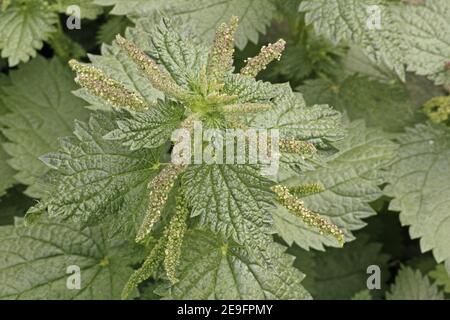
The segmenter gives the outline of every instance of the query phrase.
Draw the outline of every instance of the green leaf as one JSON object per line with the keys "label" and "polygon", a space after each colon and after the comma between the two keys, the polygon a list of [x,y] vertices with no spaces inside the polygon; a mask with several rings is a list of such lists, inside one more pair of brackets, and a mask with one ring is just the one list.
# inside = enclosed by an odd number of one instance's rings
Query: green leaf
{"label": "green leaf", "polygon": [[93,224],[102,220],[104,224],[109,226],[111,234],[119,232],[126,236],[133,236],[140,225],[146,207],[149,192],[147,185],[151,179],[158,171],[159,150],[144,149],[132,152],[126,147],[117,142],[104,140],[103,136],[115,128],[113,119],[106,112],[91,117],[89,123],[76,122],[74,136],[61,140],[61,152],[44,155],[41,159],[49,166],[57,170],[51,182],[52,186],[50,197],[46,202],[49,216],[66,219],[70,218],[85,224]]}
{"label": "green leaf", "polygon": [[450,43],[447,36],[450,32],[450,2],[446,0],[426,0],[423,5],[417,6],[412,5],[399,7],[394,13],[400,22],[399,23],[402,40],[406,43],[405,60],[408,65],[408,70],[427,77],[432,80],[438,85],[450,85],[450,70],[445,69],[445,64],[450,61]]}
{"label": "green leaf", "polygon": [[171,16],[178,16],[183,18],[192,20],[192,26],[198,34],[207,42],[211,42],[215,33],[215,27],[222,22],[228,22],[232,15],[239,16],[241,22],[236,35],[236,44],[238,48],[243,49],[249,40],[257,44],[259,36],[258,33],[265,33],[267,27],[271,21],[276,9],[272,0],[199,0],[195,1],[185,0],[135,0],[124,2],[117,0],[95,0],[95,3],[106,6],[114,5],[111,14],[122,15],[137,14],[141,16],[150,16],[151,13],[160,10],[164,11]]}
{"label": "green leaf", "polygon": [[[0,178],[1,176],[0,185],[0,197],[4,195],[7,189],[11,187],[15,182],[14,176],[16,171],[6,162],[10,159],[8,155],[4,150],[2,145],[6,140],[0,132]],[[9,111],[6,106],[3,102],[1,98],[4,95],[3,86],[10,84],[9,78],[0,73],[0,117]]]}
{"label": "green leaf", "polygon": [[9,5],[5,11],[0,11],[0,49],[2,49],[1,58],[8,58],[9,66],[14,66],[21,62],[27,62],[30,58],[36,56],[36,50],[42,49],[43,41],[47,40],[50,34],[55,31],[53,25],[57,20],[57,15],[46,8],[44,2],[35,0],[25,1],[15,1]]}
{"label": "green leaf", "polygon": [[227,76],[226,75],[223,91],[228,95],[237,97],[237,103],[250,103],[266,102],[271,99],[290,89],[287,85],[274,85],[270,83],[261,81],[257,81],[250,77],[243,76],[239,74],[231,74]]}
{"label": "green leaf", "polygon": [[272,260],[270,265],[262,264],[256,260],[244,248],[222,240],[212,233],[198,230],[193,230],[186,236],[183,248],[180,269],[180,281],[167,290],[160,288],[159,292],[164,292],[164,296],[174,299],[280,299],[310,299],[310,295],[301,284],[304,275],[292,267],[293,258],[284,253],[281,246],[274,244],[269,248]]}
{"label": "green leaf", "polygon": [[[394,71],[402,78],[404,78],[403,55],[403,50],[404,46],[398,36],[398,27],[395,18],[395,14],[391,12],[387,2],[383,0],[304,0],[300,5],[299,11],[306,12],[305,19],[307,24],[313,24],[317,33],[322,34],[337,43],[342,40],[351,41],[364,49],[365,54],[373,61],[379,64],[384,64]],[[377,6],[380,12],[382,18],[381,25],[381,29],[367,27],[371,20],[371,12],[367,9],[373,6]]]}
{"label": "green leaf", "polygon": [[278,95],[273,101],[274,107],[268,111],[257,115],[249,122],[252,127],[272,129],[279,129],[282,137],[294,138],[301,140],[311,140],[315,142],[329,142],[338,140],[342,138],[344,134],[341,121],[341,114],[326,105],[315,105],[307,107],[302,95],[298,93],[293,93],[290,88],[286,88],[283,93]]}
{"label": "green leaf", "polygon": [[[8,154],[2,149],[4,148],[0,146],[0,178],[1,176],[0,185],[0,197],[4,195],[5,194],[7,189],[14,185],[16,181],[15,182],[14,176],[16,172],[15,171],[7,162],[9,158]],[[0,136],[0,143],[3,143],[5,141],[1,135]]]}
{"label": "green leaf", "polygon": [[422,275],[420,271],[416,270],[416,271],[409,267],[402,267],[397,276],[394,283],[391,287],[390,292],[386,292],[386,299],[389,300],[444,300],[444,295],[435,284],[432,285],[428,277]]}
{"label": "green leaf", "polygon": [[184,110],[182,106],[174,102],[168,101],[165,102],[159,101],[157,106],[151,106],[149,111],[142,113],[130,113],[126,111],[122,111],[120,116],[117,117],[121,120],[117,120],[118,128],[110,132],[103,137],[107,140],[117,140],[122,141],[123,145],[130,146],[131,150],[137,150],[143,148],[155,148],[160,146],[170,139],[172,132],[180,125]]}
{"label": "green leaf", "polygon": [[101,25],[98,31],[96,36],[97,40],[97,43],[102,44],[102,43],[111,44],[117,34],[124,35],[126,28],[132,25],[132,22],[125,16],[109,16],[107,21]]}
{"label": "green leaf", "polygon": [[342,62],[346,75],[350,76],[356,74],[369,78],[371,80],[377,80],[383,83],[391,83],[398,80],[398,78],[395,73],[391,70],[383,63],[378,63],[373,61],[368,57],[366,55],[363,49],[355,45],[350,45],[346,55]]}
{"label": "green leaf", "polygon": [[367,289],[365,289],[355,294],[351,299],[352,300],[371,300],[373,299],[369,290]]}
{"label": "green leaf", "polygon": [[188,167],[182,178],[182,183],[185,189],[186,198],[192,209],[191,216],[200,216],[200,223],[207,226],[212,230],[225,236],[230,236],[238,242],[253,245],[260,235],[270,233],[272,220],[268,208],[273,200],[273,196],[270,190],[271,182],[262,177],[258,169],[246,165],[193,165]]}
{"label": "green leaf", "polygon": [[13,158],[7,162],[18,172],[15,177],[17,181],[28,186],[26,194],[33,197],[39,197],[43,195],[38,181],[49,169],[39,160],[40,156],[57,148],[58,144],[57,138],[72,134],[73,123],[74,119],[83,120],[87,118],[88,112],[82,108],[82,102],[69,92],[75,88],[71,72],[56,59],[48,60],[38,57],[10,74],[11,84],[3,88],[4,94],[1,98],[3,102],[11,112],[0,116],[0,123],[4,126],[3,133],[9,141],[3,144],[4,149]]}
{"label": "green leaf", "polygon": [[[314,24],[316,31],[337,42],[341,40],[351,41],[362,49],[369,58],[380,66],[394,70],[397,75],[404,80],[404,64],[408,65],[406,70],[415,72],[419,75],[426,76],[438,85],[448,85],[450,81],[450,72],[446,67],[450,54],[450,45],[447,40],[450,29],[450,3],[445,0],[429,0],[423,1],[419,4],[399,4],[394,1],[380,0],[304,0],[300,6],[300,10],[306,12],[306,22]],[[367,24],[370,20],[371,13],[369,7],[376,6],[380,10],[381,22],[380,28],[369,28]]]}
{"label": "green leaf", "polygon": [[410,98],[405,87],[399,84],[389,84],[383,83],[360,76],[354,75],[337,82],[324,79],[309,80],[302,86],[297,89],[303,94],[307,103],[328,104],[347,114],[350,120],[364,119],[369,126],[376,126],[388,131],[395,132],[403,131],[404,127],[416,123],[419,118],[418,113],[418,109]]}
{"label": "green leaf", "polygon": [[447,273],[444,265],[440,264],[441,265],[437,265],[435,269],[431,271],[428,275],[431,279],[435,280],[436,284],[443,287],[444,292],[449,293],[450,293],[450,277],[448,273]]}
{"label": "green leaf", "polygon": [[[119,299],[121,291],[129,276],[133,271],[130,265],[136,262],[136,250],[134,246],[112,240],[99,228],[80,230],[71,225],[52,222],[41,222],[31,227],[26,227],[22,225],[0,227],[0,241],[2,245],[2,253],[0,257],[0,299]],[[81,288],[69,290],[67,286],[71,273],[67,271],[70,266],[78,266],[80,270]]]}
{"label": "green leaf", "polygon": [[344,249],[330,249],[325,252],[317,252],[315,251],[307,252],[299,248],[293,248],[288,251],[297,257],[294,266],[305,272],[307,276],[303,282],[306,289],[310,292],[314,299],[349,299],[362,290],[367,289],[367,280],[370,275],[367,271],[367,268],[372,265],[380,266],[381,272],[381,284],[383,285],[388,279],[389,275],[387,262],[389,257],[381,252],[382,244],[367,241],[369,236],[361,235],[357,240],[345,245]]}
{"label": "green leaf", "polygon": [[[340,151],[328,158],[327,162],[314,171],[307,171],[285,181],[283,183],[289,186],[320,182],[326,190],[323,192],[301,197],[307,208],[322,215],[346,232],[346,241],[354,239],[351,231],[363,228],[366,224],[362,219],[376,214],[369,204],[380,197],[383,191],[377,186],[386,181],[382,170],[392,161],[397,146],[390,141],[388,136],[378,129],[366,128],[363,122],[357,121],[350,125],[348,135],[345,139],[333,145]],[[322,235],[316,230],[309,228],[300,220],[294,217],[284,209],[279,207],[273,211],[276,229],[279,235],[290,245],[294,242],[302,248],[307,249],[311,247],[318,250],[324,250],[324,246],[339,246],[335,239]]]}
{"label": "green leaf", "polygon": [[144,50],[148,51],[151,57],[161,66],[169,72],[171,76],[179,85],[188,89],[190,84],[196,80],[201,70],[206,64],[207,57],[209,52],[192,33],[187,33],[190,29],[190,25],[177,19],[171,20],[163,18],[155,25],[145,18],[136,21],[136,27],[129,32],[131,38]]}
{"label": "green leaf", "polygon": [[80,15],[81,19],[95,19],[104,12],[101,6],[94,4],[94,0],[57,0],[58,3],[52,4],[52,9],[57,11],[60,13],[67,14],[67,8],[74,5],[80,7]]}
{"label": "green leaf", "polygon": [[385,194],[394,198],[390,204],[389,209],[393,211],[399,211],[401,224],[410,226],[409,232],[412,239],[420,238],[420,244],[422,252],[432,251],[434,256],[438,263],[445,262],[450,275],[450,233],[450,213],[448,209],[450,202],[450,173],[448,169],[450,165],[450,131],[448,127],[429,124],[425,124],[408,129],[405,134],[398,137],[400,145],[396,159],[390,169],[389,184],[385,189]]}

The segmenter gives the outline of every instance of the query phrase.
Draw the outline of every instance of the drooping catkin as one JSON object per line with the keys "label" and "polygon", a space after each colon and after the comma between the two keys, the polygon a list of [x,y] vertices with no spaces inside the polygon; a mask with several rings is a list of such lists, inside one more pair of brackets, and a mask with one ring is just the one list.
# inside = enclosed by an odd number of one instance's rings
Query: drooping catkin
{"label": "drooping catkin", "polygon": [[266,69],[267,65],[271,63],[274,60],[279,60],[285,48],[286,43],[283,39],[279,39],[276,43],[267,45],[268,46],[263,46],[259,54],[252,58],[247,59],[247,63],[244,68],[241,69],[240,73],[245,76],[256,77],[261,71]]}
{"label": "drooping catkin", "polygon": [[150,253],[145,260],[141,267],[134,272],[130,277],[123,289],[121,295],[121,299],[123,300],[127,299],[132,291],[142,282],[148,279],[153,276],[153,275],[164,258],[164,250],[167,240],[167,236],[168,235],[164,234],[153,247]]}
{"label": "drooping catkin", "polygon": [[186,221],[188,217],[189,213],[186,202],[182,194],[177,197],[176,212],[169,223],[168,230],[168,237],[167,244],[165,250],[164,268],[165,268],[167,276],[172,283],[178,282],[176,275],[176,269],[179,263],[184,236],[187,229],[187,225]]}
{"label": "drooping catkin", "polygon": [[178,85],[167,72],[160,69],[154,60],[153,60],[135,44],[119,35],[117,35],[116,38],[117,43],[139,67],[145,74],[154,88],[159,90],[169,96],[177,99],[183,101],[189,100],[190,96],[189,92]]}
{"label": "drooping catkin", "polygon": [[165,206],[171,190],[179,174],[184,170],[185,166],[183,165],[168,164],[149,184],[149,189],[151,189],[149,196],[149,201],[146,215],[136,237],[136,242],[142,242],[151,231],[154,225],[158,222],[161,217],[162,212]]}
{"label": "drooping catkin", "polygon": [[286,187],[281,185],[277,185],[271,188],[277,196],[279,202],[290,212],[304,221],[307,226],[318,229],[320,234],[330,235],[337,239],[342,246],[344,243],[344,233],[335,225],[311,210],[307,209],[302,201],[290,193],[289,189]]}
{"label": "drooping catkin", "polygon": [[110,78],[99,69],[92,66],[86,65],[74,60],[70,60],[69,65],[77,74],[75,81],[82,87],[86,88],[91,93],[106,100],[115,106],[120,107],[128,107],[137,111],[142,111],[146,109],[147,105],[144,100],[141,99],[137,93],[124,87],[119,81]]}

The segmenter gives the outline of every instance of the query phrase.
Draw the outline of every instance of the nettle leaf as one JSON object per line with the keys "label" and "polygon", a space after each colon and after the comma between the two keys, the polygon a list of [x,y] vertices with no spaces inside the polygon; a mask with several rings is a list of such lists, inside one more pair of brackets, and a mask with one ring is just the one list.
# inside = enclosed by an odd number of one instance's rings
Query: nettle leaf
{"label": "nettle leaf", "polygon": [[446,269],[444,265],[440,264],[441,265],[437,265],[435,269],[429,272],[428,276],[435,281],[438,286],[442,286],[445,293],[450,293],[450,276],[446,271]]}
{"label": "nettle leaf", "polygon": [[158,291],[168,298],[177,299],[288,299],[310,299],[310,295],[300,283],[305,276],[292,266],[293,258],[283,252],[282,247],[274,243],[268,249],[271,254],[271,265],[263,264],[247,252],[245,248],[222,240],[213,233],[199,230],[193,230],[185,237],[182,261],[180,268],[180,281],[168,289],[161,287]]}
{"label": "nettle leaf", "polygon": [[118,128],[105,135],[104,138],[108,140],[116,140],[121,141],[125,146],[130,146],[131,150],[137,150],[143,148],[155,148],[160,146],[170,139],[172,132],[179,127],[184,112],[184,108],[175,102],[167,101],[165,102],[159,101],[157,106],[152,106],[149,111],[142,113],[134,113],[122,112],[129,115],[120,118],[117,122]]}
{"label": "nettle leaf", "polygon": [[110,114],[104,113],[91,117],[88,123],[76,122],[75,129],[75,137],[66,138],[61,140],[61,152],[44,155],[41,159],[51,167],[58,170],[53,178],[51,196],[46,203],[48,207],[48,213],[51,217],[70,218],[85,224],[93,224],[101,220],[110,227],[110,232],[124,235],[133,236],[139,226],[144,214],[149,192],[147,186],[150,180],[158,171],[159,150],[144,149],[132,152],[118,142],[104,140],[103,136],[114,129],[114,122]]}
{"label": "nettle leaf", "polygon": [[417,6],[412,5],[399,7],[394,13],[399,21],[401,38],[407,45],[405,60],[408,66],[408,70],[427,77],[433,80],[438,85],[450,85],[450,71],[444,67],[450,60],[450,44],[448,40],[448,35],[450,32],[450,2],[445,0],[426,0],[423,5]]}
{"label": "nettle leaf", "polygon": [[371,300],[373,299],[371,294],[369,290],[367,289],[365,289],[353,295],[354,296],[350,299],[353,300]]}
{"label": "nettle leaf", "polygon": [[[305,19],[307,24],[313,24],[317,33],[322,34],[337,43],[342,40],[347,41],[351,41],[364,49],[365,53],[374,61],[380,64],[384,64],[395,71],[401,78],[404,78],[403,55],[403,50],[404,46],[397,34],[398,29],[394,14],[392,13],[385,0],[307,0],[301,2],[299,10],[306,12]],[[373,13],[378,13],[382,16],[381,28],[377,28],[371,24]],[[377,8],[371,11],[370,8]]]}
{"label": "nettle leaf", "polygon": [[273,199],[273,195],[270,190],[271,182],[262,177],[258,169],[245,165],[193,165],[188,168],[183,176],[182,181],[189,204],[192,208],[192,216],[200,216],[200,223],[209,226],[212,230],[225,236],[231,236],[238,242],[248,244],[258,239],[261,233],[270,233],[272,220],[268,209]]}
{"label": "nettle leaf", "polygon": [[131,26],[132,22],[125,16],[109,16],[106,22],[100,26],[96,36],[97,43],[102,44],[102,43],[111,44],[117,34],[124,35],[126,28]]}
{"label": "nettle leaf", "polygon": [[450,173],[448,169],[450,165],[450,131],[448,127],[429,124],[417,126],[407,130],[405,134],[398,137],[400,145],[396,159],[390,169],[389,184],[385,190],[385,194],[394,198],[391,202],[389,208],[394,211],[399,211],[401,224],[410,226],[409,232],[412,239],[420,238],[420,244],[422,252],[432,250],[434,256],[438,263],[446,261],[447,270],[450,275],[450,233],[450,213],[448,209],[450,198]]}
{"label": "nettle leaf", "polygon": [[[349,126],[347,137],[341,141],[333,144],[339,151],[328,159],[325,164],[313,171],[306,171],[282,183],[292,186],[306,184],[321,183],[326,191],[306,195],[301,198],[307,207],[327,218],[346,232],[346,241],[354,239],[351,231],[363,228],[367,224],[362,220],[377,213],[368,204],[382,196],[382,191],[378,186],[387,180],[382,171],[392,162],[397,146],[389,140],[389,136],[385,134],[379,129],[367,128],[362,121],[356,121]],[[324,246],[339,246],[338,242],[333,238],[322,235],[291,215],[284,208],[278,207],[273,211],[276,228],[280,236],[291,246],[293,242],[305,249],[313,248],[319,250],[324,250]]]}
{"label": "nettle leaf", "polygon": [[[15,182],[14,176],[16,171],[6,162],[9,158],[8,154],[4,150],[2,145],[6,140],[0,132],[0,177],[2,177],[0,181],[0,196],[3,196],[6,192],[6,190],[12,186]],[[0,95],[2,96],[4,95],[3,86],[10,83],[8,78],[2,74],[0,74]],[[8,112],[8,110],[6,106],[0,98],[0,116]]]}
{"label": "nettle leaf", "polygon": [[[4,150],[2,145],[6,140],[0,132],[0,177],[3,177],[0,181],[0,196],[3,196],[6,192],[6,190],[12,186],[15,182],[14,176],[15,172],[13,168],[7,163],[9,156]],[[0,95],[2,96],[4,95],[3,86],[10,84],[9,79],[1,73],[0,75]],[[0,116],[8,112],[8,110],[6,106],[0,97]]]}
{"label": "nettle leaf", "polygon": [[[133,245],[112,240],[99,228],[79,230],[72,225],[53,222],[43,221],[31,227],[25,227],[20,223],[15,226],[0,226],[0,241],[2,245],[0,260],[0,299],[118,299],[123,286],[134,269],[129,266],[137,262],[137,251]],[[78,266],[80,271],[81,288],[77,290],[70,290],[66,283],[73,284],[69,278]]]}
{"label": "nettle leaf", "polygon": [[285,91],[292,90],[286,85],[274,85],[268,82],[258,81],[253,78],[243,76],[239,74],[231,74],[227,76],[226,75],[223,91],[227,94],[231,96],[237,96],[237,101],[235,102],[242,103],[251,102],[255,103],[260,102],[265,102],[276,97]]}
{"label": "nettle leaf", "polygon": [[[386,66],[404,80],[404,64],[408,65],[407,70],[426,76],[438,85],[448,85],[450,81],[450,72],[446,66],[449,60],[450,52],[450,45],[446,39],[450,29],[450,3],[445,0],[425,0],[418,4],[400,4],[393,1],[381,0],[372,1],[366,0],[308,0],[301,3],[300,10],[306,12],[306,22],[314,24],[316,31],[336,41],[349,40],[361,48],[369,58],[381,66]],[[381,19],[380,28],[369,28],[373,14],[379,15]]]}
{"label": "nettle leaf", "polygon": [[81,19],[95,19],[104,12],[101,6],[94,4],[94,0],[58,0],[57,3],[52,4],[52,8],[60,13],[66,14],[69,6],[77,5],[80,9]]}
{"label": "nettle leaf", "polygon": [[95,3],[106,6],[114,5],[111,14],[122,15],[136,14],[144,16],[159,10],[163,11],[170,15],[192,20],[192,24],[196,32],[206,41],[212,41],[217,24],[224,22],[228,22],[233,15],[240,17],[240,25],[236,37],[236,44],[238,48],[243,49],[249,40],[254,43],[258,43],[259,33],[265,33],[267,27],[270,23],[276,11],[276,8],[272,0],[261,0],[257,1],[249,0],[198,0],[194,1],[186,0],[137,0],[127,1],[126,4],[118,0],[95,0]]}
{"label": "nettle leaf", "polygon": [[[143,50],[148,51],[151,57],[160,65],[169,72],[174,80],[182,87],[189,88],[191,82],[197,79],[202,67],[206,64],[208,54],[208,48],[203,46],[197,36],[192,31],[190,25],[178,20],[163,19],[157,24],[147,18],[143,18],[136,21],[136,28],[130,30],[129,35]],[[150,37],[151,41],[148,41]]]}
{"label": "nettle leaf", "polygon": [[48,60],[38,57],[10,74],[10,84],[2,88],[4,94],[1,99],[10,112],[0,116],[0,123],[4,126],[3,133],[9,141],[3,144],[4,149],[12,158],[7,162],[18,172],[15,176],[17,181],[28,186],[26,194],[33,197],[39,197],[43,195],[38,181],[49,169],[38,159],[41,155],[56,149],[58,145],[57,137],[71,135],[74,119],[86,120],[89,112],[81,107],[83,102],[69,92],[75,88],[71,72],[56,59]]}
{"label": "nettle leaf", "polygon": [[427,276],[423,276],[419,270],[413,270],[412,268],[403,266],[396,278],[394,283],[391,287],[390,292],[386,292],[386,299],[389,300],[444,300],[444,294],[438,288],[436,284],[431,284],[430,280]]}
{"label": "nettle leaf", "polygon": [[347,244],[343,249],[330,249],[326,252],[318,252],[314,251],[308,252],[296,247],[291,248],[288,252],[297,257],[294,266],[305,272],[307,276],[302,283],[315,299],[349,299],[362,290],[367,289],[367,279],[368,277],[367,268],[372,265],[379,266],[381,271],[381,284],[384,285],[389,277],[388,264],[389,256],[381,252],[382,245],[379,243],[369,242],[369,237],[366,235],[360,235],[357,240]]}
{"label": "nettle leaf", "polygon": [[26,1],[15,1],[10,4],[5,11],[0,11],[0,49],[2,49],[1,58],[8,58],[9,66],[14,66],[22,62],[28,62],[30,57],[36,57],[36,51],[42,48],[43,42],[48,39],[50,34],[55,31],[53,25],[57,20],[57,15],[53,12],[48,10],[43,2],[34,0]]}
{"label": "nettle leaf", "polygon": [[399,84],[389,84],[383,83],[360,76],[355,75],[346,78],[339,82],[323,79],[309,80],[297,89],[303,94],[307,103],[328,104],[347,114],[350,120],[364,119],[369,126],[378,126],[388,131],[395,132],[403,131],[404,127],[416,123],[418,118],[418,109],[410,98],[408,92],[405,87]]}
{"label": "nettle leaf", "polygon": [[259,114],[249,121],[250,125],[258,128],[279,129],[282,137],[294,138],[301,140],[309,140],[317,142],[329,142],[338,140],[342,138],[344,134],[344,130],[342,126],[341,114],[331,108],[327,105],[315,105],[307,107],[302,95],[299,93],[295,93],[289,88],[285,88],[283,93],[277,96],[273,101],[274,107],[267,112]]}
{"label": "nettle leaf", "polygon": [[[8,189],[15,184],[15,178],[14,180],[15,170],[6,162],[10,159],[9,158],[8,154],[4,151],[2,147],[0,145],[0,178],[1,176],[0,185],[0,196],[3,196],[6,192],[7,188]],[[0,135],[0,143],[4,143],[4,140]]]}

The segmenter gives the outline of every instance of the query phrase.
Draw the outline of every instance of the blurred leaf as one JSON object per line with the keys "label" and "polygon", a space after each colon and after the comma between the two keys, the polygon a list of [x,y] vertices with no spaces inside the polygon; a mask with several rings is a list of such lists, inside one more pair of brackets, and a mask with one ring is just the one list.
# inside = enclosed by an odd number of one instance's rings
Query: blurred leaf
{"label": "blurred leaf", "polygon": [[58,145],[58,138],[70,135],[73,129],[73,121],[77,119],[81,120],[87,118],[88,112],[82,107],[83,103],[70,92],[76,88],[72,78],[72,73],[56,59],[48,60],[38,57],[33,61],[10,73],[10,84],[2,88],[4,94],[1,99],[11,112],[0,116],[0,124],[4,126],[3,133],[9,141],[2,145],[11,158],[8,162],[18,173],[14,176],[18,182],[28,185],[26,194],[33,197],[42,197],[42,190],[38,181],[49,169],[39,160],[40,156],[56,149]]}
{"label": "blurred leaf", "polygon": [[57,15],[48,9],[43,1],[31,0],[19,0],[11,3],[4,12],[0,11],[0,41],[1,57],[8,58],[9,66],[14,66],[22,62],[28,62],[30,57],[36,57],[36,50],[42,49],[43,41],[47,40],[51,33],[55,31],[53,24],[57,21]]}
{"label": "blurred leaf", "polygon": [[435,284],[431,285],[430,280],[427,276],[423,276],[419,270],[415,271],[409,267],[402,267],[397,276],[393,285],[391,286],[390,291],[386,293],[386,299],[389,300],[444,300],[444,295]]}
{"label": "blurred leaf", "polygon": [[[384,284],[388,279],[389,272],[387,264],[389,256],[381,252],[382,245],[378,243],[367,242],[369,237],[365,235],[361,235],[358,239],[345,245],[343,249],[331,248],[324,252],[320,252],[314,251],[308,252],[298,248],[291,248],[288,252],[296,257],[294,265],[300,270],[306,274],[303,284],[315,299],[349,299],[362,290],[367,289],[367,279],[371,275],[367,273],[367,268],[372,265],[380,266],[381,272],[381,280],[382,290]],[[379,296],[380,290],[372,290],[373,294]]]}

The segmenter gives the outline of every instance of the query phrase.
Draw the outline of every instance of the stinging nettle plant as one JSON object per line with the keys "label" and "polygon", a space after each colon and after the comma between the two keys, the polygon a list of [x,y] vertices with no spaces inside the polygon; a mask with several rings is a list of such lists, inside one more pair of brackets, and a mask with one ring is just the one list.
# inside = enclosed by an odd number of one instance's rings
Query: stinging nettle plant
{"label": "stinging nettle plant", "polygon": [[[0,197],[0,299],[439,299],[450,298],[450,210],[450,97],[450,2],[446,0],[117,0],[0,0]],[[81,8],[81,31],[64,29],[68,5]]]}
{"label": "stinging nettle plant", "polygon": [[[40,220],[75,221],[83,227],[99,225],[107,237],[134,242],[146,256],[142,264],[128,279],[121,294],[123,300],[135,294],[137,286],[150,278],[165,280],[156,290],[159,295],[175,298],[279,298],[302,299],[311,297],[300,283],[303,275],[292,266],[292,259],[274,239],[273,213],[283,208],[311,230],[343,246],[345,233],[329,219],[307,208],[300,197],[325,191],[319,181],[303,183],[294,179],[320,158],[321,150],[333,150],[332,143],[344,136],[339,113],[324,105],[307,107],[299,94],[293,93],[288,84],[278,85],[258,81],[254,78],[271,62],[280,58],[286,44],[283,40],[264,46],[256,57],[248,59],[238,74],[233,71],[234,35],[239,23],[236,16],[228,23],[219,25],[211,48],[204,47],[189,30],[182,27],[184,22],[163,18],[151,31],[144,21],[128,32],[126,37],[117,36],[115,43],[107,49],[111,59],[92,56],[93,64],[85,64],[72,60],[68,63],[76,73],[75,81],[83,88],[76,94],[88,101],[94,110],[89,123],[76,122],[75,137],[61,140],[61,151],[43,156],[42,160],[54,170],[44,178],[49,195],[27,213],[26,221],[30,224]],[[206,128],[237,129],[277,129],[280,133],[281,168],[277,176],[263,177],[257,165],[171,163],[171,133],[179,127],[191,132],[194,121],[200,121]],[[127,78],[114,68],[115,58],[133,75]],[[229,277],[239,277],[234,290],[229,290]],[[222,274],[213,276],[211,268]],[[138,79],[139,84],[129,85]]]}

